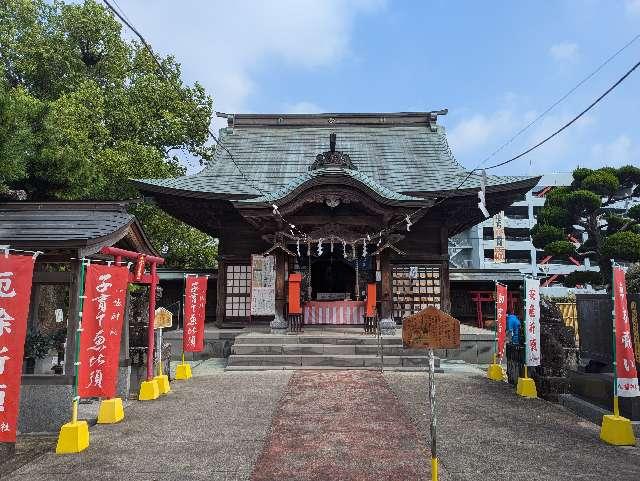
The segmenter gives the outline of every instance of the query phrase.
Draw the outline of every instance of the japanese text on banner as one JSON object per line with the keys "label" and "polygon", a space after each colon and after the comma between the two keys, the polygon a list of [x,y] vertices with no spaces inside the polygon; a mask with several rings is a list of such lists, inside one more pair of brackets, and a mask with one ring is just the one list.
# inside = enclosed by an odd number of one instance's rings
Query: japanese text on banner
{"label": "japanese text on banner", "polygon": [[527,278],[525,282],[525,341],[526,354],[525,363],[529,366],[539,366],[541,361],[540,328],[540,303],[539,280]]}
{"label": "japanese text on banner", "polygon": [[185,284],[184,323],[183,330],[183,350],[186,352],[201,352],[204,347],[204,323],[206,299],[207,287],[207,277],[201,277],[187,276]]}
{"label": "japanese text on banner", "polygon": [[121,334],[123,322],[129,271],[126,267],[92,264],[87,266],[82,317],[82,331],[80,337],[80,348],[78,378],[78,394],[82,397],[98,397],[111,398],[115,396],[117,384]]}
{"label": "japanese text on banner", "polygon": [[613,274],[614,303],[616,344],[616,395],[623,397],[631,397],[640,396],[640,392],[631,335],[631,328],[627,306],[626,283],[624,270],[619,267],[614,267]]}
{"label": "japanese text on banner", "polygon": [[0,256],[0,442],[16,442],[16,428],[20,398],[20,388],[27,319],[30,301],[34,260],[31,256]]}
{"label": "japanese text on banner", "polygon": [[497,355],[501,359],[504,355],[506,332],[507,296],[507,286],[501,284],[497,284],[496,289],[496,323],[497,345]]}

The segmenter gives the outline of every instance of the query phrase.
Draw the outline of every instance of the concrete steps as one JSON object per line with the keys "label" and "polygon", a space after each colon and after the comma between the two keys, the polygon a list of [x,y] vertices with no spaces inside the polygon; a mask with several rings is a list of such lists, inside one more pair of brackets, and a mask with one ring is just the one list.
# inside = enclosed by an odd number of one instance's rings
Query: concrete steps
{"label": "concrete steps", "polygon": [[[351,335],[277,335],[250,333],[236,337],[226,370],[303,369],[313,369],[317,368],[330,369],[379,369],[382,363],[378,350],[378,339],[373,336]],[[385,337],[381,339],[385,369],[416,370],[428,370],[428,359],[425,350],[403,349],[400,337]],[[436,358],[435,367],[439,367],[440,359]]]}

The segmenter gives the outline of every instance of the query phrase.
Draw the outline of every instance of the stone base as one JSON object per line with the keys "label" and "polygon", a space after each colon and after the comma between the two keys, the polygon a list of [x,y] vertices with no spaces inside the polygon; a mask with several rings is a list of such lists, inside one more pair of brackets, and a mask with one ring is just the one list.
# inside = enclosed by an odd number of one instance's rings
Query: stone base
{"label": "stone base", "polygon": [[277,315],[270,323],[271,334],[286,334],[288,330],[288,325],[286,321],[282,318]]}
{"label": "stone base", "polygon": [[[569,371],[568,375],[570,387],[570,392],[572,395],[599,406],[610,412],[613,412],[613,374],[609,372],[607,373],[589,373],[577,371]],[[640,397],[619,397],[619,411],[620,415],[634,421],[640,421]]]}
{"label": "stone base", "polygon": [[620,416],[610,415],[603,416],[600,434],[600,439],[609,444],[620,446],[635,446],[636,442],[631,422],[629,419]]}
{"label": "stone base", "polygon": [[57,433],[62,425],[69,421],[70,409],[73,397],[73,386],[64,384],[23,384],[20,391],[20,405],[18,427],[19,433]]}
{"label": "stone base", "polygon": [[70,422],[65,424],[61,427],[56,448],[56,454],[71,454],[78,453],[86,449],[89,445],[89,433],[87,421],[81,420],[83,421]]}
{"label": "stone base", "polygon": [[383,319],[381,320],[380,321],[380,329],[381,335],[395,335],[396,331],[396,324],[394,320],[392,319]]}

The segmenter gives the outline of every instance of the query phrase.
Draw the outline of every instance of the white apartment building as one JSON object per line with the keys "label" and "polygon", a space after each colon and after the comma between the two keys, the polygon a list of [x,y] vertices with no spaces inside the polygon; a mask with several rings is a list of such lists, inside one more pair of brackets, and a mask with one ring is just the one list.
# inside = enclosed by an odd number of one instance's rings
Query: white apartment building
{"label": "white apartment building", "polygon": [[[506,241],[505,263],[495,263],[493,259],[494,240],[493,235],[493,219],[491,218],[455,236],[449,243],[449,251],[451,267],[457,269],[503,270],[508,269],[516,270],[523,274],[534,275],[545,279],[543,283],[545,287],[560,284],[563,276],[579,269],[594,270],[599,268],[590,265],[589,260],[556,258],[544,254],[542,250],[534,247],[531,240],[529,230],[535,225],[538,211],[544,206],[546,193],[556,186],[565,186],[572,183],[571,173],[544,174],[537,186],[527,193],[524,200],[516,202],[504,212],[504,221]],[[488,277],[492,277],[491,272],[487,272]]]}

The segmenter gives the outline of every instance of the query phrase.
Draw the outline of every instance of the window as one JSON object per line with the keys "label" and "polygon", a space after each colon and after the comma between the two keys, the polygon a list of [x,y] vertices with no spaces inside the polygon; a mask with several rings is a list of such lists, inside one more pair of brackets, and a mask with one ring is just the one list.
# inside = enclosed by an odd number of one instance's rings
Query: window
{"label": "window", "polygon": [[441,294],[440,267],[431,265],[419,265],[415,266],[403,265],[397,265],[392,267],[393,310],[395,319],[399,320],[403,318],[416,313],[429,306],[434,306],[440,309]]}
{"label": "window", "polygon": [[250,266],[245,265],[226,266],[226,300],[225,313],[227,317],[248,317],[250,313]]}

